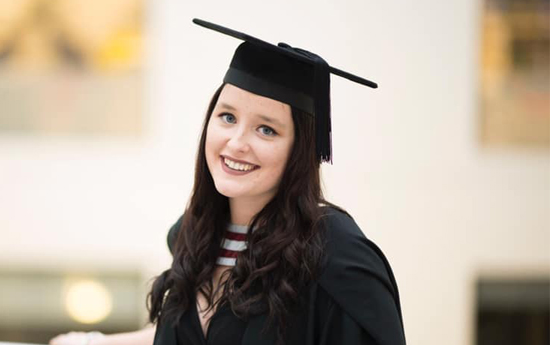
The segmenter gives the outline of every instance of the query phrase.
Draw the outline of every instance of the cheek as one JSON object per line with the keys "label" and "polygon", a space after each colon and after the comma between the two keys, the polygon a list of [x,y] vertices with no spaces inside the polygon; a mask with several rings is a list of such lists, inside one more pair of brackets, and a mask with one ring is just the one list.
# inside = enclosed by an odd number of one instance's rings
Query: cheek
{"label": "cheek", "polygon": [[209,126],[207,129],[205,147],[207,155],[209,154],[213,154],[216,152],[215,151],[219,150],[221,142],[223,141],[223,139],[221,135],[215,126]]}
{"label": "cheek", "polygon": [[212,173],[213,165],[215,162],[216,158],[219,153],[220,147],[219,138],[216,134],[214,129],[208,128],[206,137],[205,146],[205,151],[206,161],[209,168]]}
{"label": "cheek", "polygon": [[272,180],[277,180],[281,178],[286,166],[288,158],[290,153],[289,150],[288,145],[282,145],[274,149],[273,147],[269,147],[264,150],[264,155],[265,159],[264,162],[266,166],[269,166],[269,178]]}

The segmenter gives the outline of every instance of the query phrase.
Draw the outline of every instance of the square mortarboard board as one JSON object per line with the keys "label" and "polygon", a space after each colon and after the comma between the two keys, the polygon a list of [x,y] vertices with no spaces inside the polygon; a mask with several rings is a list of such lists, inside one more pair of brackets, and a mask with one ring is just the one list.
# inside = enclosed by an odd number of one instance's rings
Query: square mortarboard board
{"label": "square mortarboard board", "polygon": [[377,84],[373,82],[332,67],[319,56],[308,51],[282,43],[274,45],[251,36],[222,26],[195,18],[194,23],[209,29],[243,40],[236,50],[228,70],[224,78],[224,82],[256,94],[277,100],[302,110],[314,116],[315,120],[316,153],[320,162],[324,161],[332,163],[331,144],[330,97],[330,72],[350,80],[377,89]]}

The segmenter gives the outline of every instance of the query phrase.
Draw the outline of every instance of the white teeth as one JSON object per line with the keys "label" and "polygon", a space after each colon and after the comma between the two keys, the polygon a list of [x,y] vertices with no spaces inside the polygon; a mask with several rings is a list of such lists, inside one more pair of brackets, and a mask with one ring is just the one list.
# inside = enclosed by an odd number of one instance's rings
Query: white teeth
{"label": "white teeth", "polygon": [[244,171],[248,171],[253,169],[254,167],[253,165],[245,164],[234,162],[224,157],[224,161],[227,166],[234,170]]}

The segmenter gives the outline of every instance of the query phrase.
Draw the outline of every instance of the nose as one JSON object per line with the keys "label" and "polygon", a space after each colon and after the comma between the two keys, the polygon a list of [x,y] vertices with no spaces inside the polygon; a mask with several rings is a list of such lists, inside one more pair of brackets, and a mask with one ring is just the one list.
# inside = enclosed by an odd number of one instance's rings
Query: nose
{"label": "nose", "polygon": [[239,130],[234,132],[234,134],[230,137],[228,142],[227,143],[228,148],[234,152],[243,153],[249,152],[250,148],[246,134],[243,130]]}

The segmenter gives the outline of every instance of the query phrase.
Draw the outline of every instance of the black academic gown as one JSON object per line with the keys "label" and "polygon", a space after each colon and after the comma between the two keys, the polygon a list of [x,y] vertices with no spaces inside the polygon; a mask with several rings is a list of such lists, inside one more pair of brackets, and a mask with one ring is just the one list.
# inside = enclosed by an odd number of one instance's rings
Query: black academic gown
{"label": "black academic gown", "polygon": [[[333,344],[366,345],[405,345],[405,337],[397,285],[389,263],[379,248],[365,236],[351,217],[330,207],[326,220],[326,250],[327,262],[318,280],[310,284],[303,297],[306,302],[303,308],[291,316],[284,344],[293,345],[329,345]],[[273,345],[277,342],[274,329],[264,334],[260,333],[268,315],[262,314],[251,318],[247,323],[242,339],[241,345]],[[177,330],[161,323],[157,328],[154,345],[192,345],[190,344],[178,344]],[[168,239],[170,249],[182,218],[170,230]]]}

